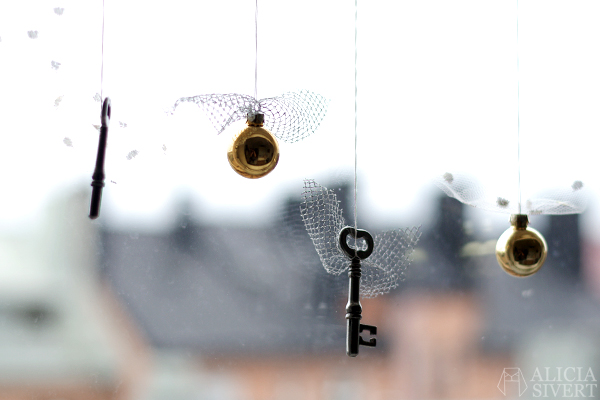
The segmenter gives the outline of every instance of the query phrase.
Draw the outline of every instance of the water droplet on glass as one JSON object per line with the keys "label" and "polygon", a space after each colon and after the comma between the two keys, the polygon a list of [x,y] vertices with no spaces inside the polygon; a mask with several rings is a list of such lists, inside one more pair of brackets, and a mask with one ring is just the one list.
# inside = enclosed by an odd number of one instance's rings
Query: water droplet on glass
{"label": "water droplet on glass", "polygon": [[498,197],[496,203],[499,207],[503,207],[503,208],[508,206],[510,201],[504,198]]}
{"label": "water droplet on glass", "polygon": [[576,181],[574,181],[572,185],[572,189],[575,191],[579,190],[583,188],[583,182],[578,180]]}
{"label": "water droplet on glass", "polygon": [[443,179],[448,183],[452,183],[454,179],[453,175],[451,173],[447,172],[443,175]]}
{"label": "water droplet on glass", "polygon": [[530,289],[522,291],[522,297],[524,298],[528,298],[532,297],[534,291],[533,289]]}
{"label": "water droplet on glass", "polygon": [[126,157],[127,160],[131,160],[135,158],[139,153],[137,150],[133,150],[129,152]]}

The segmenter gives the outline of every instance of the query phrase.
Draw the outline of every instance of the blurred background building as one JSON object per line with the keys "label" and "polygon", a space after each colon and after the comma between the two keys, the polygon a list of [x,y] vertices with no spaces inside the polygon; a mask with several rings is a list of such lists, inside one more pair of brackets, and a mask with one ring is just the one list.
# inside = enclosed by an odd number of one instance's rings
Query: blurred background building
{"label": "blurred background building", "polygon": [[[497,386],[504,368],[519,366],[530,379],[536,367],[573,366],[598,369],[598,303],[585,281],[586,259],[597,250],[581,239],[577,216],[547,217],[544,230],[551,251],[545,266],[534,278],[518,279],[506,275],[495,262],[493,231],[482,232],[462,204],[441,195],[433,212],[435,219],[424,230],[405,281],[388,295],[363,300],[363,322],[379,326],[377,348],[362,347],[357,359],[345,356],[345,304],[347,300],[347,277],[326,275],[298,213],[299,196],[291,196],[278,207],[276,222],[253,227],[205,225],[192,210],[190,196],[180,200],[177,220],[166,232],[153,234],[107,229],[86,220],[87,192],[75,190],[54,201],[36,238],[3,238],[0,336],[0,399],[262,399],[504,398]],[[343,204],[348,205],[349,185],[342,185],[338,192]]]}

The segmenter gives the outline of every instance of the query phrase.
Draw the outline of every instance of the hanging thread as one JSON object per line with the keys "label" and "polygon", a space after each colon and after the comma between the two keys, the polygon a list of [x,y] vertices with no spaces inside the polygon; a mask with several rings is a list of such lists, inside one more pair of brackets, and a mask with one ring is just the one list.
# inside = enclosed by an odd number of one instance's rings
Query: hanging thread
{"label": "hanging thread", "polygon": [[516,0],[517,12],[516,25],[517,47],[517,154],[518,176],[518,213],[521,214],[521,201],[522,203],[521,194],[521,174],[520,151],[520,82],[519,49],[519,2],[520,1]]}
{"label": "hanging thread", "polygon": [[254,97],[257,101],[258,100],[257,93],[257,81],[258,75],[257,71],[258,67],[258,0],[256,0],[255,5],[255,78]]}
{"label": "hanging thread", "polygon": [[[358,0],[355,0],[354,42],[354,111],[354,222],[355,230],[358,230],[357,215],[357,125],[357,111],[358,107],[357,102],[357,93],[358,95],[357,86],[357,28],[358,6]],[[355,248],[357,248],[357,239],[355,236]]]}
{"label": "hanging thread", "polygon": [[104,0],[102,2],[102,28],[101,49],[101,88],[100,93],[101,103],[103,100],[103,74],[104,52],[104,35],[105,13],[105,7]]}

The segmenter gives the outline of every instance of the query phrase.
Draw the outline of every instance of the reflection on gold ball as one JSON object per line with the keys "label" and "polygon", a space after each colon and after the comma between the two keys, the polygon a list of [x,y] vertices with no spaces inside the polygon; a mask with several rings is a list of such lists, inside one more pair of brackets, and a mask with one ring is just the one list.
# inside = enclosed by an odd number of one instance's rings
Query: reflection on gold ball
{"label": "reflection on gold ball", "polygon": [[272,171],[278,163],[279,157],[279,146],[273,134],[263,127],[263,115],[258,113],[253,121],[247,121],[248,126],[241,130],[234,138],[228,149],[227,156],[231,167],[239,174],[247,178],[254,179],[263,177]]}
{"label": "reflection on gold ball", "polygon": [[527,227],[528,219],[526,215],[512,215],[511,220],[512,226],[503,233],[499,239],[496,246],[496,256],[499,264],[508,274],[519,277],[524,277],[529,276],[537,272],[543,264],[547,255],[547,245],[542,235],[537,230]]}

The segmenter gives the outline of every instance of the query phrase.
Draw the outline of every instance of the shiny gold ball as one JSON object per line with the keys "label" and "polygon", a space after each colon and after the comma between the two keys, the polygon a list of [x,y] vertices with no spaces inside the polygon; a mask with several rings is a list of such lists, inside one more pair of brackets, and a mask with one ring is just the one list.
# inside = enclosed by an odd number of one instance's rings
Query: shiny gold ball
{"label": "shiny gold ball", "polygon": [[496,255],[498,262],[505,272],[516,277],[524,277],[529,276],[537,272],[543,264],[547,255],[547,245],[545,240],[541,234],[536,230],[527,226],[528,220],[527,215],[512,215],[511,220],[512,226],[501,235],[496,246]]}
{"label": "shiny gold ball", "polygon": [[273,134],[263,127],[263,118],[262,114],[256,114],[255,119],[247,121],[247,126],[236,135],[228,149],[227,156],[231,167],[239,174],[247,178],[254,179],[260,178],[271,172],[277,165],[279,158],[279,147],[276,139]]}

